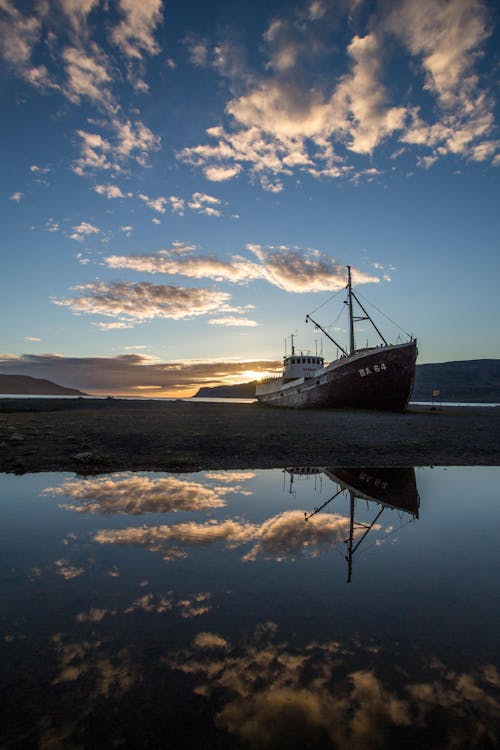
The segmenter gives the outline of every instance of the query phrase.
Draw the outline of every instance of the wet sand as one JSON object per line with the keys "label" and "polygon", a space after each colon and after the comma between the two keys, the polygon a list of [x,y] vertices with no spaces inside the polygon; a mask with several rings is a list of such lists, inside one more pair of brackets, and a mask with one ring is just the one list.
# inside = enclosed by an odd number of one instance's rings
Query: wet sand
{"label": "wet sand", "polygon": [[500,408],[444,407],[435,410],[425,407],[411,407],[405,414],[346,410],[299,410],[275,409],[254,403],[213,403],[198,401],[149,401],[67,399],[0,399],[0,472],[72,471],[82,474],[129,470],[183,471],[200,469],[269,468],[292,466],[365,466],[500,465]]}

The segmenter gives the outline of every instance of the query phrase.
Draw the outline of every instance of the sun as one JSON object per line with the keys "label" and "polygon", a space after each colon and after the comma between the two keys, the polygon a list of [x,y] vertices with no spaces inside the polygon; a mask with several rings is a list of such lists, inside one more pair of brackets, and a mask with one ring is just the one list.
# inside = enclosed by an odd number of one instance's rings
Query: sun
{"label": "sun", "polygon": [[240,373],[241,382],[250,382],[256,380],[262,380],[266,378],[276,376],[276,371],[265,371],[245,370]]}

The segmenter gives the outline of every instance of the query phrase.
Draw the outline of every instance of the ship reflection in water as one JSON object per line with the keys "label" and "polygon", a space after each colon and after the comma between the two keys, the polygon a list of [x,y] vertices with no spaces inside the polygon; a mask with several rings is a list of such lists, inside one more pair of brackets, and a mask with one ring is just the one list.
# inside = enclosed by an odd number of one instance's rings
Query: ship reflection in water
{"label": "ship reflection in water", "polygon": [[[295,467],[284,470],[290,475],[290,492],[292,493],[293,479],[298,476],[302,478],[322,473],[337,486],[336,492],[318,508],[309,513],[305,513],[305,519],[308,523],[319,513],[326,510],[344,491],[349,496],[349,535],[344,541],[347,546],[346,558],[348,565],[348,582],[352,581],[352,567],[354,555],[371,530],[380,528],[378,523],[385,509],[398,510],[410,516],[410,520],[418,519],[420,501],[416,484],[414,468],[382,468],[334,467],[321,469]],[[356,500],[365,500],[367,504],[372,502],[377,508],[376,516],[369,522],[357,521],[355,516],[356,508]],[[391,528],[388,534],[393,534],[395,530]]]}
{"label": "ship reflection in water", "polygon": [[390,469],[288,467],[283,470],[196,473],[192,474],[124,473],[85,478],[67,474],[0,475],[2,526],[2,718],[0,746],[8,748],[166,747],[243,748],[497,748],[500,744],[500,582],[494,572],[500,564],[498,487],[500,468]]}

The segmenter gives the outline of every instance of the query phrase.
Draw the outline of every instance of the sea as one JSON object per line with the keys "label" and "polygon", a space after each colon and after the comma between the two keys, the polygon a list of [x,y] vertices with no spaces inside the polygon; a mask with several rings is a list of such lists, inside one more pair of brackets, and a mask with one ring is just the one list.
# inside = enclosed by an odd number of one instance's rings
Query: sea
{"label": "sea", "polygon": [[280,469],[179,473],[143,472],[82,476],[71,473],[0,474],[2,701],[1,748],[141,748],[294,749],[493,748],[500,747],[500,497],[500,467],[408,467],[400,469],[284,466]]}

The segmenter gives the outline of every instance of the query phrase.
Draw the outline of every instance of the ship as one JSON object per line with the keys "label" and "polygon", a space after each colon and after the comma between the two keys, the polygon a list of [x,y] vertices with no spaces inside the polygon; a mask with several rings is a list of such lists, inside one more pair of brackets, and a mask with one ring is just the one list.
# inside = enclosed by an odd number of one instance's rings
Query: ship
{"label": "ship", "polygon": [[[259,402],[272,406],[301,409],[314,408],[351,408],[402,411],[406,409],[414,382],[416,360],[418,352],[416,339],[412,336],[404,343],[390,344],[385,338],[352,288],[351,267],[347,265],[347,304],[349,315],[349,344],[347,349],[342,346],[310,315],[306,315],[306,323],[310,322],[332,342],[340,353],[338,358],[326,365],[322,356],[301,353],[296,353],[292,335],[291,354],[283,358],[283,375],[262,380],[256,387],[256,397]],[[378,346],[357,348],[355,338],[355,322],[368,321],[374,328],[382,343]],[[357,304],[359,311],[354,309]]]}

